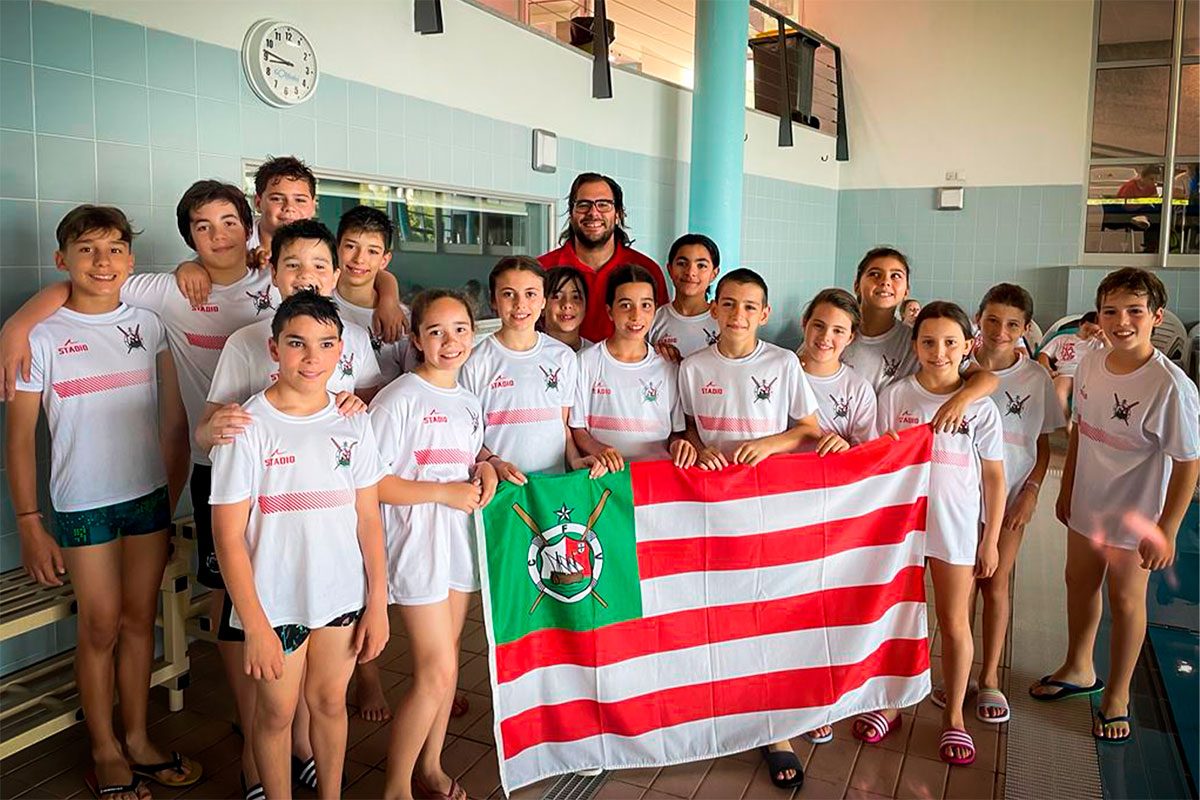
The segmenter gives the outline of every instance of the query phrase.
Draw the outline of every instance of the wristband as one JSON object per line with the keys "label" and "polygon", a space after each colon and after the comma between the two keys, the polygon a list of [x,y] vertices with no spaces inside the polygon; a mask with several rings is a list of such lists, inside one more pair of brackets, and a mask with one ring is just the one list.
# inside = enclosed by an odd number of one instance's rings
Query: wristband
{"label": "wristband", "polygon": [[15,518],[19,519],[24,517],[33,516],[41,516],[40,509],[34,509],[36,510],[25,512],[15,514]]}
{"label": "wristband", "polygon": [[498,454],[492,453],[494,454],[490,454],[485,460],[485,463],[490,463],[493,458],[499,458]]}
{"label": "wristband", "polygon": [[1032,487],[1036,490],[1040,489],[1041,483],[1037,481],[1027,480],[1024,485],[1024,488]]}

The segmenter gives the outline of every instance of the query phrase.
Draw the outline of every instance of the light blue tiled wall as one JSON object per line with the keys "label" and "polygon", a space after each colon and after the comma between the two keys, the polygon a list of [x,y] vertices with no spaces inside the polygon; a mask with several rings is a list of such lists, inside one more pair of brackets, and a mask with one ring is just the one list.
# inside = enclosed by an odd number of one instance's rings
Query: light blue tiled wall
{"label": "light blue tiled wall", "polygon": [[967,187],[962,211],[937,211],[934,188],[903,189],[845,190],[838,193],[837,274],[839,285],[851,286],[860,257],[875,245],[891,244],[909,257],[912,270],[911,294],[924,302],[933,299],[952,300],[972,312],[989,286],[1002,281],[1017,282],[1034,294],[1037,320],[1051,322],[1066,312],[1068,265],[1077,263],[1081,186],[998,187]]}
{"label": "light blue tiled wall", "polygon": [[[184,189],[199,177],[241,182],[241,160],[291,152],[321,169],[562,200],[576,172],[593,169],[615,177],[625,190],[629,227],[637,248],[659,260],[686,223],[687,164],[560,138],[558,174],[532,172],[529,165],[531,129],[325,74],[313,99],[298,108],[278,111],[260,102],[246,86],[237,51],[63,6],[23,0],[0,0],[0,312],[6,317],[40,287],[62,278],[53,268],[54,228],[68,209],[84,201],[119,204],[144,232],[134,246],[139,269],[168,270],[189,254],[175,227],[174,206]],[[837,207],[835,191],[747,175],[743,244],[744,264],[761,270],[770,282],[778,314],[768,332],[786,342],[796,340],[783,323],[817,289],[832,282]],[[58,629],[46,629],[0,645],[0,674],[74,644],[70,621]],[[19,551],[5,474],[0,475],[0,571],[19,565]],[[404,270],[403,256],[393,260],[393,269]]]}

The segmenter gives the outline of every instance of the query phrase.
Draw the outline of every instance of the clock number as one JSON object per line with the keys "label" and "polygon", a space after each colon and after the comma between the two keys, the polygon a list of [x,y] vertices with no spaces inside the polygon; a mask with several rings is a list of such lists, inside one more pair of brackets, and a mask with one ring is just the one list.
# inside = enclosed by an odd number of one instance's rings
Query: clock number
{"label": "clock number", "polygon": [[277,77],[274,81],[274,88],[278,88],[279,82]]}
{"label": "clock number", "polygon": [[291,42],[293,38],[292,32],[289,29],[286,33],[286,41]]}
{"label": "clock number", "polygon": [[273,48],[274,42],[273,40],[268,37],[266,41],[265,42],[265,46],[268,48]]}
{"label": "clock number", "polygon": [[265,74],[270,76],[271,72],[271,68],[272,67],[268,66],[265,69]]}
{"label": "clock number", "polygon": [[303,60],[307,61],[309,58],[309,54],[306,50],[302,55],[303,55]]}
{"label": "clock number", "polygon": [[276,30],[274,34],[274,37],[275,41],[282,41],[282,34],[280,31]]}
{"label": "clock number", "polygon": [[306,79],[305,79],[303,80],[302,81],[302,85],[306,88],[308,84]]}

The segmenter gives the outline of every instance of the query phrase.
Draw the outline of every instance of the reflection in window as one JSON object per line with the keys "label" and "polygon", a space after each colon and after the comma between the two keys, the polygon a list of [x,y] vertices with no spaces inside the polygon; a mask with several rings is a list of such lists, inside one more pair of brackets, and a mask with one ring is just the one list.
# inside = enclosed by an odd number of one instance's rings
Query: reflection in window
{"label": "reflection in window", "polygon": [[1200,95],[1200,65],[1184,65],[1181,69],[1181,77],[1176,145],[1176,157],[1200,155]]}
{"label": "reflection in window", "polygon": [[1102,0],[1100,8],[1100,27],[1096,61],[1103,62],[1161,58],[1170,59],[1174,16],[1174,0]]}
{"label": "reflection in window", "polygon": [[1170,70],[1168,66],[1156,67],[1127,68],[1099,70],[1096,74],[1093,117],[1092,158],[1123,158],[1164,155],[1167,125]]}
{"label": "reflection in window", "polygon": [[1200,172],[1200,163],[1193,161],[1177,164],[1176,175],[1174,180],[1172,229],[1170,243],[1170,253],[1200,254],[1200,235],[1198,235],[1198,222],[1200,218],[1198,179]]}
{"label": "reflection in window", "polygon": [[1162,186],[1163,164],[1155,162],[1129,166],[1093,166],[1090,171],[1088,191],[1085,248],[1087,252],[1110,253],[1158,253],[1162,211]]}

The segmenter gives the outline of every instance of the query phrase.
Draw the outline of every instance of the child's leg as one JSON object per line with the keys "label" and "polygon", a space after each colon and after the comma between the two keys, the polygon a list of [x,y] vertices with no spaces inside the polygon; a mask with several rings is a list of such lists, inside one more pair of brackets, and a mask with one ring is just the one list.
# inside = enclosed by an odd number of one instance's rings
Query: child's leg
{"label": "child's leg", "polygon": [[[1101,700],[1101,712],[1109,718],[1128,714],[1130,682],[1143,644],[1146,628],[1146,596],[1149,572],[1141,567],[1141,560],[1137,551],[1121,550],[1107,547],[1108,563],[1108,593],[1112,622],[1110,646],[1110,670],[1108,683]],[[1107,726],[1097,725],[1097,733],[1112,738],[1122,738],[1130,731],[1127,722]]]}
{"label": "child's leg", "polygon": [[[999,558],[997,569],[991,578],[978,581],[983,600],[982,665],[979,675],[979,685],[984,688],[1000,689],[999,669],[1011,611],[1010,580],[1024,531],[1024,526],[1018,530],[1001,527],[998,546]],[[999,710],[994,709],[996,716],[1000,715]]]}
{"label": "child's leg", "polygon": [[[943,714],[943,723],[946,728],[965,729],[962,710],[971,669],[974,648],[969,616],[970,596],[975,586],[973,566],[949,564],[931,557],[928,561],[933,580],[936,613],[942,648],[942,670],[947,702]],[[964,751],[959,757],[968,757]]]}
{"label": "child's leg", "polygon": [[[413,795],[412,779],[418,757],[448,692],[452,692],[457,668],[454,644],[455,639],[449,600],[433,604],[417,606],[400,606],[401,616],[408,634],[413,656],[413,682],[395,709],[388,760],[385,797],[411,799]],[[432,792],[448,792],[452,784],[447,779],[438,785],[427,786]]]}
{"label": "child's leg", "polygon": [[[1094,643],[1102,612],[1102,598],[1100,594],[1107,568],[1107,562],[1102,546],[1094,544],[1090,539],[1073,531],[1068,531],[1066,568],[1068,647],[1065,662],[1050,676],[1056,680],[1088,687],[1095,682],[1093,655]],[[1060,687],[1043,685],[1038,681],[1031,690],[1034,695],[1052,696],[1062,691]]]}
{"label": "child's leg", "polygon": [[1070,433],[1070,399],[1072,391],[1073,382],[1073,378],[1069,376],[1060,375],[1052,379],[1056,395],[1065,418],[1067,421],[1067,432]]}
{"label": "child's leg", "polygon": [[301,691],[292,725],[292,754],[302,762],[306,762],[313,757],[313,746],[311,736],[311,716],[307,701],[307,695],[304,689],[308,668],[306,664],[305,673],[301,679]]}
{"label": "child's leg", "polygon": [[121,562],[121,542],[115,539],[103,544],[61,548],[78,604],[75,670],[83,714],[91,741],[92,755],[99,785],[123,785],[132,781],[132,775],[114,731],[112,722],[114,674],[114,650],[119,636],[122,599]]}
{"label": "child's leg", "polygon": [[218,627],[218,650],[228,685],[232,691],[243,737],[242,746],[242,772],[249,787],[260,783],[254,748],[254,721],[257,693],[256,682],[245,672],[243,664],[244,648],[244,634],[239,630],[232,628],[229,622],[232,606],[231,600],[223,590],[213,590],[212,595],[218,595],[223,603],[212,612]]}
{"label": "child's leg", "polygon": [[431,729],[421,751],[416,769],[418,774],[426,786],[439,785],[450,780],[442,768],[441,757],[456,691],[461,635],[472,596],[471,594],[450,590],[448,599],[449,603],[453,638],[454,670],[449,689],[442,701]]}
{"label": "child's leg", "polygon": [[308,644],[307,640],[291,652],[285,652],[283,674],[279,680],[254,680],[256,694],[252,720],[254,756],[265,795],[273,800],[287,800],[292,797],[290,754],[291,725],[299,697]]}
{"label": "child's leg", "polygon": [[335,798],[340,796],[347,737],[346,693],[357,655],[353,652],[354,625],[338,627],[327,627],[313,630],[308,643],[307,666],[303,690],[309,711],[312,748],[317,767],[318,785],[318,796],[322,798]]}
{"label": "child's leg", "polygon": [[359,708],[359,716],[366,720],[376,722],[385,722],[391,719],[391,710],[382,687],[380,668],[377,660],[356,665],[354,676],[356,685],[355,701]]}

